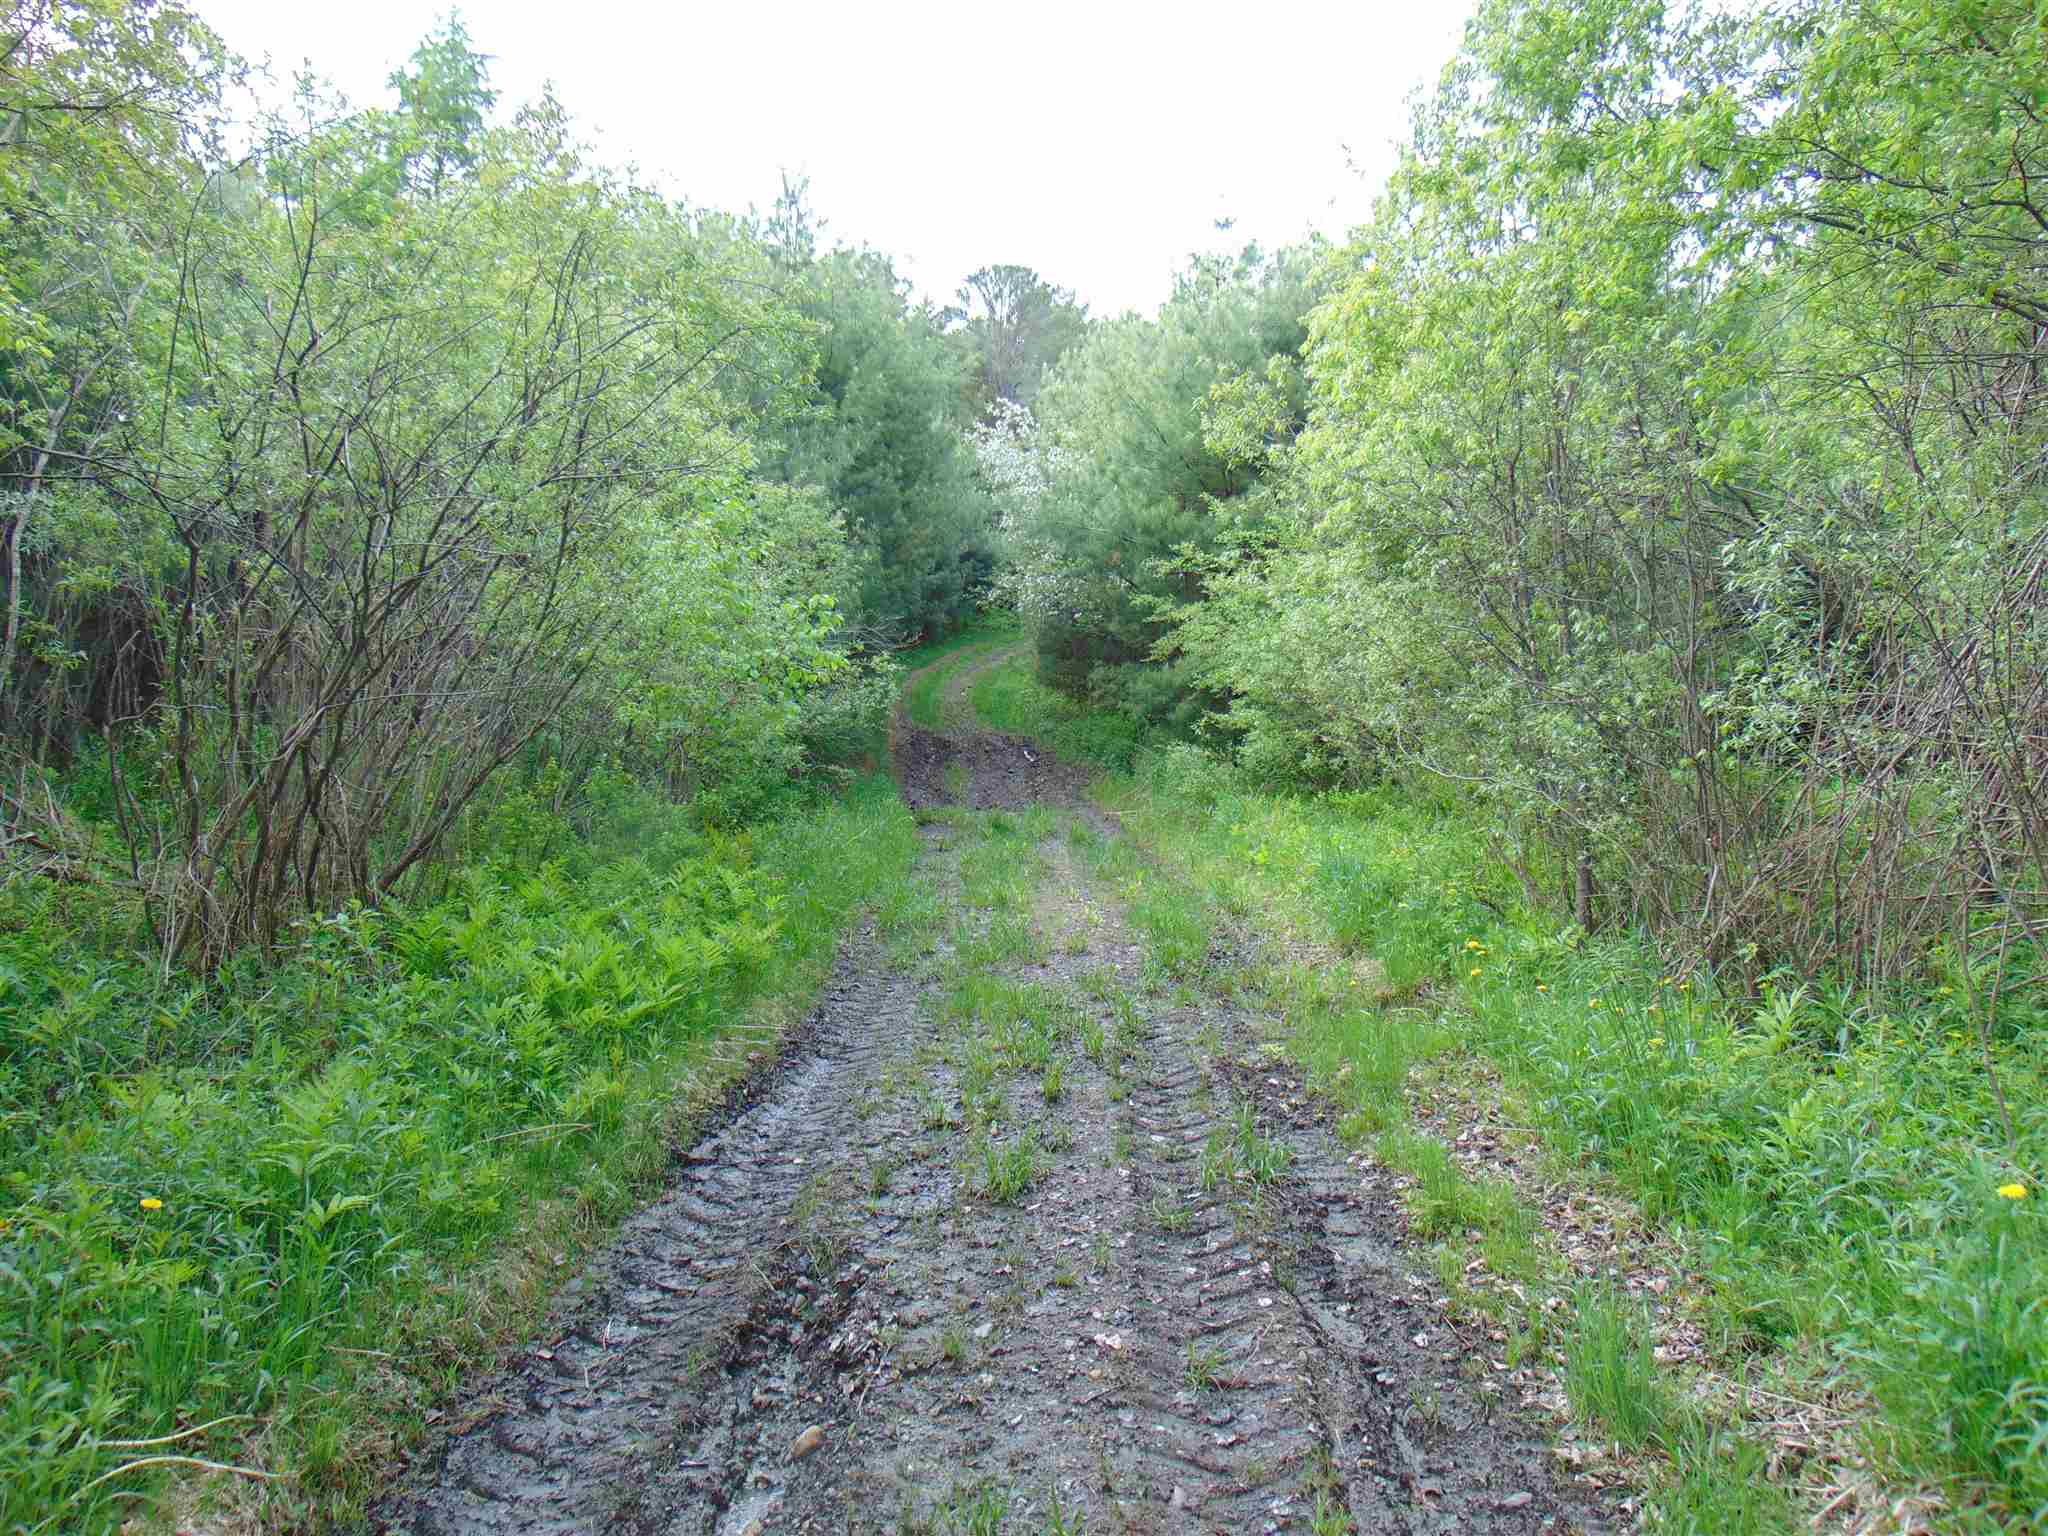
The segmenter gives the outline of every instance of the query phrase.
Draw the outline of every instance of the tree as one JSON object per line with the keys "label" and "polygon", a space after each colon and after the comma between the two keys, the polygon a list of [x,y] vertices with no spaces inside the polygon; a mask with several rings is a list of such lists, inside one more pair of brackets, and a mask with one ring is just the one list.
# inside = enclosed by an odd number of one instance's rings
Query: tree
{"label": "tree", "polygon": [[[60,689],[80,654],[76,639],[32,614],[28,586],[48,576],[48,563],[35,555],[64,539],[67,518],[103,519],[90,486],[90,468],[125,404],[119,386],[166,274],[158,255],[197,183],[197,157],[211,143],[221,84],[236,67],[212,32],[180,5],[138,6],[119,0],[13,0],[0,23],[0,574],[6,597],[0,628],[0,729],[23,730],[31,689],[42,682]],[[47,711],[33,725],[46,741],[66,733]],[[131,624],[112,627],[133,638]]]}
{"label": "tree", "polygon": [[971,399],[978,414],[986,414],[1000,401],[1031,407],[1050,367],[1085,334],[1088,325],[1086,306],[1077,302],[1071,291],[1051,285],[1028,267],[998,264],[972,272],[957,292],[957,303],[941,312],[940,320],[969,358],[972,371]]}
{"label": "tree", "polygon": [[952,624],[965,614],[990,575],[988,520],[963,432],[959,361],[924,311],[914,307],[888,259],[872,251],[838,250],[799,268],[803,311],[818,329],[814,405],[785,428],[774,468],[791,484],[816,486],[844,519],[861,555],[854,620],[863,641],[886,648]]}
{"label": "tree", "polygon": [[451,11],[411,54],[409,69],[395,70],[386,81],[400,96],[399,120],[403,130],[397,148],[407,184],[425,195],[437,195],[452,175],[475,168],[480,136],[498,95],[489,85],[489,57],[474,51],[459,12]]}
{"label": "tree", "polygon": [[1187,568],[1167,568],[1184,551],[1209,551],[1232,522],[1258,514],[1259,503],[1245,499],[1259,484],[1264,462],[1209,440],[1206,419],[1218,390],[1277,407],[1278,431],[1291,436],[1302,396],[1297,360],[1314,292],[1318,250],[1307,246],[1269,257],[1253,246],[1234,258],[1204,258],[1189,266],[1156,321],[1130,316],[1095,326],[1055,369],[1037,405],[1052,479],[1031,518],[1018,529],[1029,561],[1020,575],[1046,676],[1072,693],[1095,689],[1106,701],[1189,724],[1200,708],[1183,677],[1150,665],[1162,632],[1158,606],[1195,596]]}

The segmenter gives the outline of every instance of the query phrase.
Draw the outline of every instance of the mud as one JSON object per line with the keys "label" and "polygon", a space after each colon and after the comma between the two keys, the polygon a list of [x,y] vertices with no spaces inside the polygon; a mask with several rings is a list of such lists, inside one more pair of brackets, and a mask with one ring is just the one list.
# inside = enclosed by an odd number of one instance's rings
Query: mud
{"label": "mud", "polygon": [[[423,1533],[617,1531],[737,1536],[783,1531],[1534,1532],[1607,1527],[1581,1490],[1557,1478],[1544,1429],[1511,1413],[1484,1343],[1449,1330],[1406,1249],[1400,1213],[1342,1146],[1258,1019],[1217,995],[1161,986],[1084,851],[1115,828],[1085,806],[1086,775],[1026,742],[960,727],[932,733],[899,721],[892,754],[906,801],[934,815],[920,873],[944,899],[954,925],[930,962],[899,969],[872,930],[851,938],[814,1013],[717,1126],[677,1158],[673,1183],[564,1294],[545,1337],[466,1393],[452,1432],[405,1471],[373,1515],[379,1530]],[[1024,951],[993,967],[971,965],[973,941],[995,918],[963,903],[959,868],[985,811],[1025,812],[1051,806],[1057,831],[1015,855],[1043,868]],[[1056,1098],[1039,1069],[988,1071],[988,1040],[958,1008],[961,986],[987,976],[1020,988],[1061,1072]],[[987,1188],[993,1162],[1028,1145],[1038,1176],[1010,1200]]]}

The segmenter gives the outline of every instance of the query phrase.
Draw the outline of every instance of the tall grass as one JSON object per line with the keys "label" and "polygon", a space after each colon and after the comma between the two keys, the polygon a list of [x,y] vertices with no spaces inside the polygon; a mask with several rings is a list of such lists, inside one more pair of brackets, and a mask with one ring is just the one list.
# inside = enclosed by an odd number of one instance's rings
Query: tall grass
{"label": "tall grass", "polygon": [[489,1340],[467,1325],[507,1244],[539,1222],[569,1246],[619,1214],[664,1161],[678,1081],[733,1022],[812,992],[851,913],[899,885],[915,849],[914,827],[885,779],[866,778],[845,797],[741,834],[712,834],[653,797],[628,797],[594,840],[554,839],[564,855],[533,866],[516,858],[470,866],[443,899],[406,910],[344,912],[307,925],[281,957],[238,956],[212,984],[158,973],[104,898],[75,886],[19,881],[0,891],[0,1485],[0,1529],[108,1530],[132,1514],[150,1473],[94,1481],[150,1452],[131,1443],[224,1421],[163,1450],[230,1458],[261,1423],[267,1470],[286,1473],[289,1500],[346,1506],[369,1418],[366,1362],[411,1375],[420,1392]]}

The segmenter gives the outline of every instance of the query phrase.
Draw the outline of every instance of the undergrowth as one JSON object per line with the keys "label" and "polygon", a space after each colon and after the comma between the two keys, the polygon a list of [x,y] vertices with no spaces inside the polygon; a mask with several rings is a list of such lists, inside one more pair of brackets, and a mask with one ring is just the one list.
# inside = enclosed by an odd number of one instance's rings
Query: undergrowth
{"label": "undergrowth", "polygon": [[840,799],[742,833],[707,832],[683,809],[635,797],[593,839],[551,838],[562,854],[536,866],[514,857],[467,867],[441,899],[407,908],[347,911],[306,925],[282,956],[241,955],[211,982],[158,970],[123,911],[89,888],[21,879],[0,890],[0,1530],[116,1528],[179,1467],[148,1458],[237,1459],[278,1475],[279,1518],[351,1509],[364,1494],[362,1469],[454,1372],[495,1343],[477,1315],[505,1287],[504,1256],[525,1238],[559,1264],[624,1211],[665,1160],[682,1081],[732,1023],[809,997],[850,914],[900,885],[915,850],[914,826],[886,780],[871,776]]}

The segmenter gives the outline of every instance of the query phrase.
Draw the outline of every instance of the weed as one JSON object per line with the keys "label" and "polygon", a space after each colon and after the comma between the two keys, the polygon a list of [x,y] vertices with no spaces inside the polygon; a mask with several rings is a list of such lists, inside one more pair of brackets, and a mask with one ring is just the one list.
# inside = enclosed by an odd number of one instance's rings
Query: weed
{"label": "weed", "polygon": [[1574,1318],[1565,1342],[1565,1389],[1574,1409],[1584,1420],[1602,1427],[1626,1448],[1668,1447],[1678,1420],[1679,1408],[1655,1366],[1645,1321],[1633,1305],[1623,1302],[1609,1287],[1587,1284],[1579,1289]]}
{"label": "weed", "polygon": [[813,1274],[821,1276],[833,1273],[845,1263],[851,1252],[850,1238],[844,1226],[845,1200],[837,1181],[825,1173],[817,1173],[806,1180],[792,1203],[790,1221],[797,1241]]}
{"label": "weed", "polygon": [[1089,1019],[1081,1026],[1081,1040],[1084,1054],[1099,1067],[1106,1065],[1107,1036],[1102,1023],[1095,1019]]}
{"label": "weed", "polygon": [[1077,1512],[1067,1510],[1060,1499],[1056,1487],[1049,1487],[1047,1491],[1048,1512],[1043,1536],[1085,1536],[1085,1523]]}
{"label": "weed", "polygon": [[996,1536],[1008,1514],[1010,1499],[1007,1491],[991,1481],[966,1488],[956,1488],[944,1514],[948,1528],[962,1536]]}
{"label": "weed", "polygon": [[1216,1345],[1191,1339],[1186,1346],[1184,1380],[1189,1389],[1197,1392],[1208,1391],[1216,1385],[1224,1362],[1223,1351]]}
{"label": "weed", "polygon": [[1026,1131],[1006,1145],[999,1144],[992,1136],[983,1141],[984,1179],[983,1192],[990,1199],[1000,1203],[1015,1203],[1036,1183],[1044,1170],[1037,1133],[1034,1129]]}
{"label": "weed", "polygon": [[1184,1202],[1170,1195],[1163,1194],[1155,1196],[1148,1204],[1147,1213],[1162,1232],[1179,1233],[1187,1230],[1191,1221],[1189,1209]]}
{"label": "weed", "polygon": [[1065,1093],[1062,1064],[1056,1060],[1048,1063],[1042,1070],[1040,1084],[1042,1097],[1047,1104],[1059,1103]]}
{"label": "weed", "polygon": [[942,1131],[951,1128],[956,1122],[953,1111],[939,1092],[929,1085],[921,1085],[917,1091],[916,1098],[921,1125],[928,1131]]}
{"label": "weed", "polygon": [[1317,1489],[1314,1509],[1311,1516],[1311,1530],[1314,1536],[1352,1536],[1355,1529],[1349,1512],[1343,1503],[1341,1493],[1333,1493],[1327,1489]]}
{"label": "weed", "polygon": [[1524,1317],[1509,1317],[1505,1330],[1504,1357],[1511,1370],[1518,1369],[1526,1363],[1545,1359],[1546,1336],[1543,1315],[1532,1307]]}

